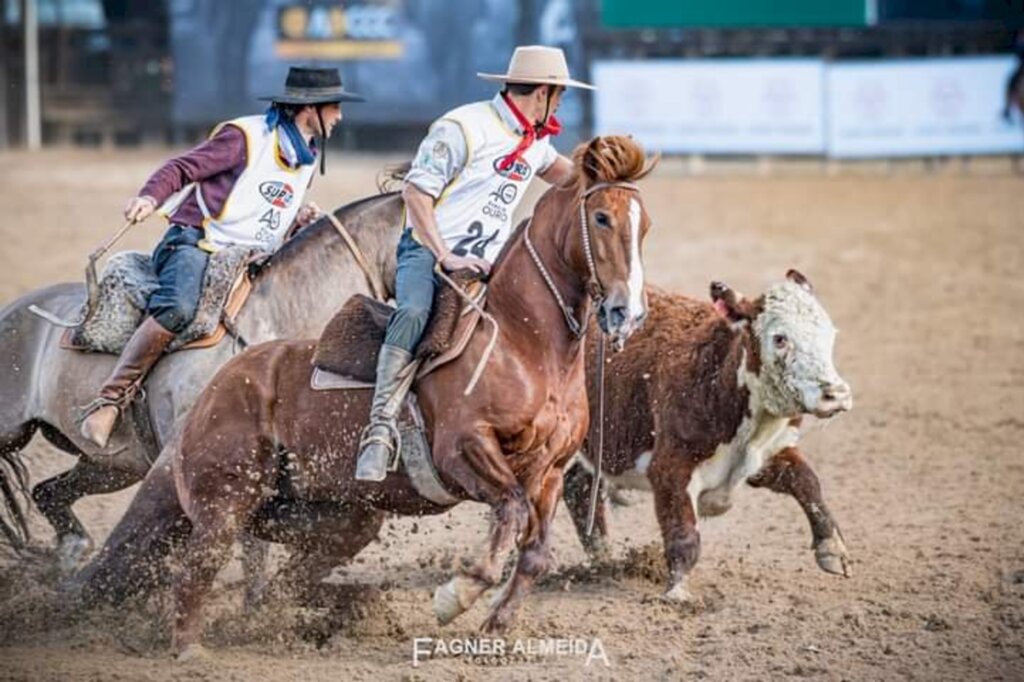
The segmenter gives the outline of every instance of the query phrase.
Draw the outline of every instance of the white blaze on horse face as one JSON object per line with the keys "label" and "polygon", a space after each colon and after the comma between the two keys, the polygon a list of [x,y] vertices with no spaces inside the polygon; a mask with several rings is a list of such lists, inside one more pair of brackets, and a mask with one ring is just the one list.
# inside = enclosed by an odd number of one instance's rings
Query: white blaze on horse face
{"label": "white blaze on horse face", "polygon": [[645,313],[643,298],[644,273],[640,249],[640,233],[642,213],[640,204],[635,198],[631,198],[629,212],[631,236],[630,269],[628,282],[629,290],[628,310],[631,321],[636,321],[641,319]]}
{"label": "white blaze on horse face", "polygon": [[754,321],[754,331],[760,342],[762,361],[761,379],[764,405],[773,414],[781,416],[809,413],[825,416],[850,408],[852,401],[849,387],[839,375],[833,363],[833,350],[836,331],[829,316],[813,294],[797,284],[787,281],[769,288],[765,296],[765,309]]}

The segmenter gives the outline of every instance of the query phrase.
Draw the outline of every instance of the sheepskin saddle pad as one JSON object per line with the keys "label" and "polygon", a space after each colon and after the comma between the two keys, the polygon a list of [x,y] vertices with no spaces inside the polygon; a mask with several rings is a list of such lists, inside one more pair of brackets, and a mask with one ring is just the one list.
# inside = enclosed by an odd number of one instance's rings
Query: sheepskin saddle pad
{"label": "sheepskin saddle pad", "polygon": [[[83,304],[82,323],[68,330],[63,345],[76,350],[119,354],[144,318],[147,301],[158,286],[158,279],[149,254],[135,251],[125,251],[112,255],[98,281],[99,294],[95,309],[89,311],[87,302]],[[259,251],[246,247],[237,246],[225,248],[211,255],[204,274],[203,288],[195,318],[169,346],[168,351],[216,345],[226,333],[222,318],[233,321],[252,288],[246,267]]]}

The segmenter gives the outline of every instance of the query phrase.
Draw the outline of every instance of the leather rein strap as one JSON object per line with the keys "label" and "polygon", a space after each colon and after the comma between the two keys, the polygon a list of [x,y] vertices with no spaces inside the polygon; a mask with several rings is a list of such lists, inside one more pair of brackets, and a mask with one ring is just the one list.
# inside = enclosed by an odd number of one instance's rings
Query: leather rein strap
{"label": "leather rein strap", "polygon": [[[605,388],[605,335],[601,334],[598,342],[597,361],[598,406],[597,423],[597,452],[595,465],[596,473],[593,481],[589,505],[586,537],[592,536],[602,479],[604,436]],[[590,432],[593,433],[593,426]]]}
{"label": "leather rein strap", "polygon": [[366,278],[375,299],[379,301],[387,301],[387,292],[378,274],[371,269],[364,254],[348,230],[332,212],[324,213],[348,247],[357,263],[362,270]]}

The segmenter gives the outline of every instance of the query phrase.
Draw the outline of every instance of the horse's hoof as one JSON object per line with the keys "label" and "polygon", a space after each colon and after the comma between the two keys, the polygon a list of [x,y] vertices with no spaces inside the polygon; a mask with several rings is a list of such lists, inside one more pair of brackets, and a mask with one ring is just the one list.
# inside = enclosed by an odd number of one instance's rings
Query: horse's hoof
{"label": "horse's hoof", "polygon": [[824,540],[814,547],[816,561],[821,569],[825,572],[849,578],[851,574],[850,563],[845,545],[838,532],[834,532],[832,536]]}
{"label": "horse's hoof", "polygon": [[273,600],[276,595],[271,582],[267,580],[262,580],[255,584],[248,584],[245,589],[243,600],[243,610],[245,614],[250,615],[254,613],[264,605]]}
{"label": "horse's hoof", "polygon": [[176,657],[176,662],[181,663],[186,663],[198,661],[201,662],[209,661],[213,658],[210,653],[205,647],[198,643],[194,643],[187,646],[178,653]]}
{"label": "horse's hoof", "polygon": [[613,553],[611,547],[602,539],[596,538],[589,546],[585,548],[591,564],[598,565],[606,564],[611,562],[613,558]]}
{"label": "horse's hoof", "polygon": [[92,550],[93,544],[89,536],[68,535],[60,540],[57,550],[58,567],[62,575],[70,575],[83,563],[85,558]]}
{"label": "horse's hoof", "polygon": [[661,596],[662,601],[673,604],[686,604],[694,602],[695,598],[685,585],[685,581],[679,581],[673,585],[665,592]]}
{"label": "horse's hoof", "polygon": [[481,595],[486,588],[485,584],[467,576],[457,575],[435,590],[433,601],[433,609],[440,625],[446,625],[470,608]]}
{"label": "horse's hoof", "polygon": [[433,609],[440,625],[446,625],[465,612],[466,608],[461,604],[458,597],[456,585],[457,578],[452,578],[451,580],[435,589],[433,597]]}

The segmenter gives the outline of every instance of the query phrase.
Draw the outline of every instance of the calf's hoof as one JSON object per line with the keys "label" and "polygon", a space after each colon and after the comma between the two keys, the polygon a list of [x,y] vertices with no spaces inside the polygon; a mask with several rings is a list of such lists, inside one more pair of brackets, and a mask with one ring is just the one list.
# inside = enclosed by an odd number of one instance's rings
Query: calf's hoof
{"label": "calf's hoof", "polygon": [[820,568],[825,572],[849,578],[851,574],[850,563],[845,545],[838,531],[834,531],[832,536],[820,542],[814,547],[815,557]]}
{"label": "calf's hoof", "polygon": [[673,604],[684,604],[693,603],[695,599],[694,595],[687,589],[685,581],[679,581],[670,587],[661,597],[662,601]]}
{"label": "calf's hoof", "polygon": [[179,651],[176,656],[176,662],[180,663],[199,662],[206,662],[212,660],[211,654],[205,647],[198,643],[194,643],[186,646]]}

